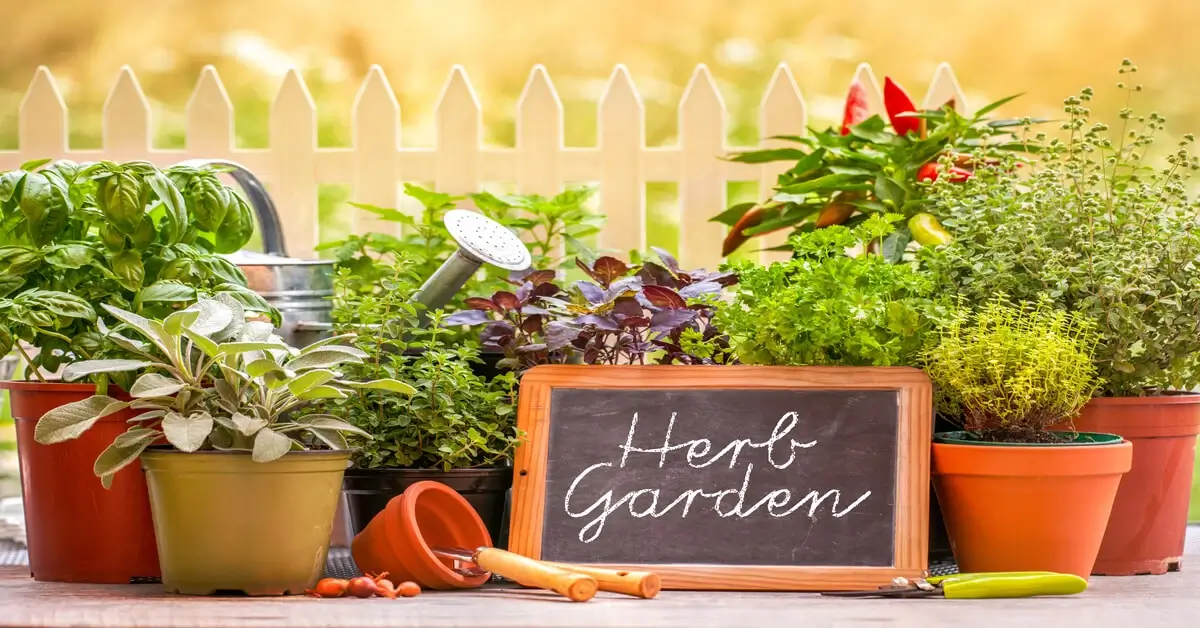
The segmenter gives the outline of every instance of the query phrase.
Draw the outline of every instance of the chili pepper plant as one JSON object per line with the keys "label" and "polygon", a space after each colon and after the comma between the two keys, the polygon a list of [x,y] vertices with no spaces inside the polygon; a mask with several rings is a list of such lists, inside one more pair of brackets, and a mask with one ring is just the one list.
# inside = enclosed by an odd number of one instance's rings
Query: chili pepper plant
{"label": "chili pepper plant", "polygon": [[[753,238],[784,229],[800,232],[844,224],[852,226],[873,214],[895,213],[910,221],[893,231],[883,245],[885,258],[896,263],[911,240],[923,245],[945,243],[951,236],[926,212],[928,184],[939,179],[961,182],[970,178],[978,160],[974,153],[985,144],[997,149],[1023,151],[1028,146],[1009,129],[1030,125],[1031,119],[989,119],[987,115],[1018,96],[1007,97],[980,108],[972,117],[958,113],[952,101],[935,110],[919,110],[900,84],[887,77],[883,92],[888,120],[869,114],[864,87],[857,81],[850,86],[841,126],[812,132],[805,136],[779,136],[798,146],[738,152],[728,158],[733,161],[751,164],[793,160],[796,164],[779,176],[772,196],[764,201],[737,204],[710,220],[732,227],[722,246],[726,257]],[[776,249],[791,250],[790,244]]]}

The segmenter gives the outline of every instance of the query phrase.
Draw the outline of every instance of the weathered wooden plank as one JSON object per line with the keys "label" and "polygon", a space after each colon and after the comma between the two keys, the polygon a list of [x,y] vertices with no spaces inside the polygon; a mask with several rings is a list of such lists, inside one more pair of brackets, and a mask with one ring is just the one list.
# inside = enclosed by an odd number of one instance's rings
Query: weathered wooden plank
{"label": "weathered wooden plank", "polygon": [[37,71],[19,107],[18,140],[20,149],[8,168],[16,167],[20,162],[43,158],[61,158],[66,156],[68,149],[68,135],[67,108],[51,73],[47,67],[41,66]]}
{"label": "weathered wooden plank", "polygon": [[642,157],[645,147],[644,107],[628,72],[624,65],[618,65],[614,71],[599,105],[598,128],[600,186],[599,195],[600,211],[607,219],[598,242],[601,247],[614,249],[622,253],[632,250],[644,251],[646,245],[646,199]]}
{"label": "weathered wooden plank", "polygon": [[[375,64],[370,70],[356,98],[353,111],[354,179],[351,200],[387,208],[398,207],[397,165],[401,131],[400,122],[400,109],[391,87],[381,68]],[[400,224],[382,220],[370,213],[348,207],[344,210],[350,212],[351,232],[400,235]]]}
{"label": "weathered wooden plank", "polygon": [[705,66],[699,65],[693,75],[679,106],[679,145],[682,156],[679,189],[680,221],[680,261],[685,267],[715,270],[721,262],[721,244],[727,229],[724,225],[709,220],[726,208],[727,195],[726,190],[727,180],[723,161],[716,158],[726,153],[725,106],[713,79]]}
{"label": "weathered wooden plank", "polygon": [[[791,135],[804,135],[807,128],[807,112],[806,105],[793,76],[786,64],[781,64],[775,72],[767,89],[760,108],[760,132],[763,148],[777,148],[795,144],[783,140],[769,139],[774,136]],[[793,164],[788,162],[764,163],[759,180],[759,201],[765,201],[772,195],[778,175],[789,169]],[[791,233],[791,228],[763,236],[756,242],[746,245],[765,249],[785,244]],[[762,250],[759,259],[764,263],[786,260],[792,255],[788,252]]]}

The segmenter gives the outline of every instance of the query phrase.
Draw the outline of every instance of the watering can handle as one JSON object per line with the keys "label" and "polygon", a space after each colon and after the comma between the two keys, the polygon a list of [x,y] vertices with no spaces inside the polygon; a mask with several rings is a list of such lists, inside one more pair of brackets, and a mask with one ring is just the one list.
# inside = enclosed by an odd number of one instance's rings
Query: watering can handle
{"label": "watering can handle", "polygon": [[264,253],[283,257],[287,257],[286,245],[284,239],[280,219],[274,203],[260,179],[244,166],[235,162],[219,159],[193,159],[176,164],[182,166],[202,167],[208,165],[219,165],[230,169],[229,174],[239,185],[245,193],[256,215],[259,228],[262,235]]}

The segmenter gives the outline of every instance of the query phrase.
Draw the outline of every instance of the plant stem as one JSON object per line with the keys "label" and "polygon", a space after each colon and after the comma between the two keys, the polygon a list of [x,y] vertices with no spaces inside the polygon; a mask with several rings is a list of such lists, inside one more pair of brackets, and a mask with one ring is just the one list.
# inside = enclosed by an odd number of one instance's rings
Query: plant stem
{"label": "plant stem", "polygon": [[42,375],[39,368],[37,367],[21,345],[19,339],[15,344],[18,351],[24,359],[37,379],[41,382],[46,382],[46,379]]}

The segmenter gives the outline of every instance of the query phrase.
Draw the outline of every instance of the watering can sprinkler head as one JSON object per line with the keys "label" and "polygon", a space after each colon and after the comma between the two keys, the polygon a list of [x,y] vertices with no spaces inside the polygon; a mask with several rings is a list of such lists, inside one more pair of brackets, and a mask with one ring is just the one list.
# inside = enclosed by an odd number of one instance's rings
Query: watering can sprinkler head
{"label": "watering can sprinkler head", "polygon": [[437,309],[449,302],[483,264],[488,264],[511,271],[527,270],[531,264],[531,255],[525,244],[516,234],[500,223],[478,212],[454,208],[444,215],[444,224],[459,247],[425,282],[413,297],[413,301],[424,306],[424,312]]}

